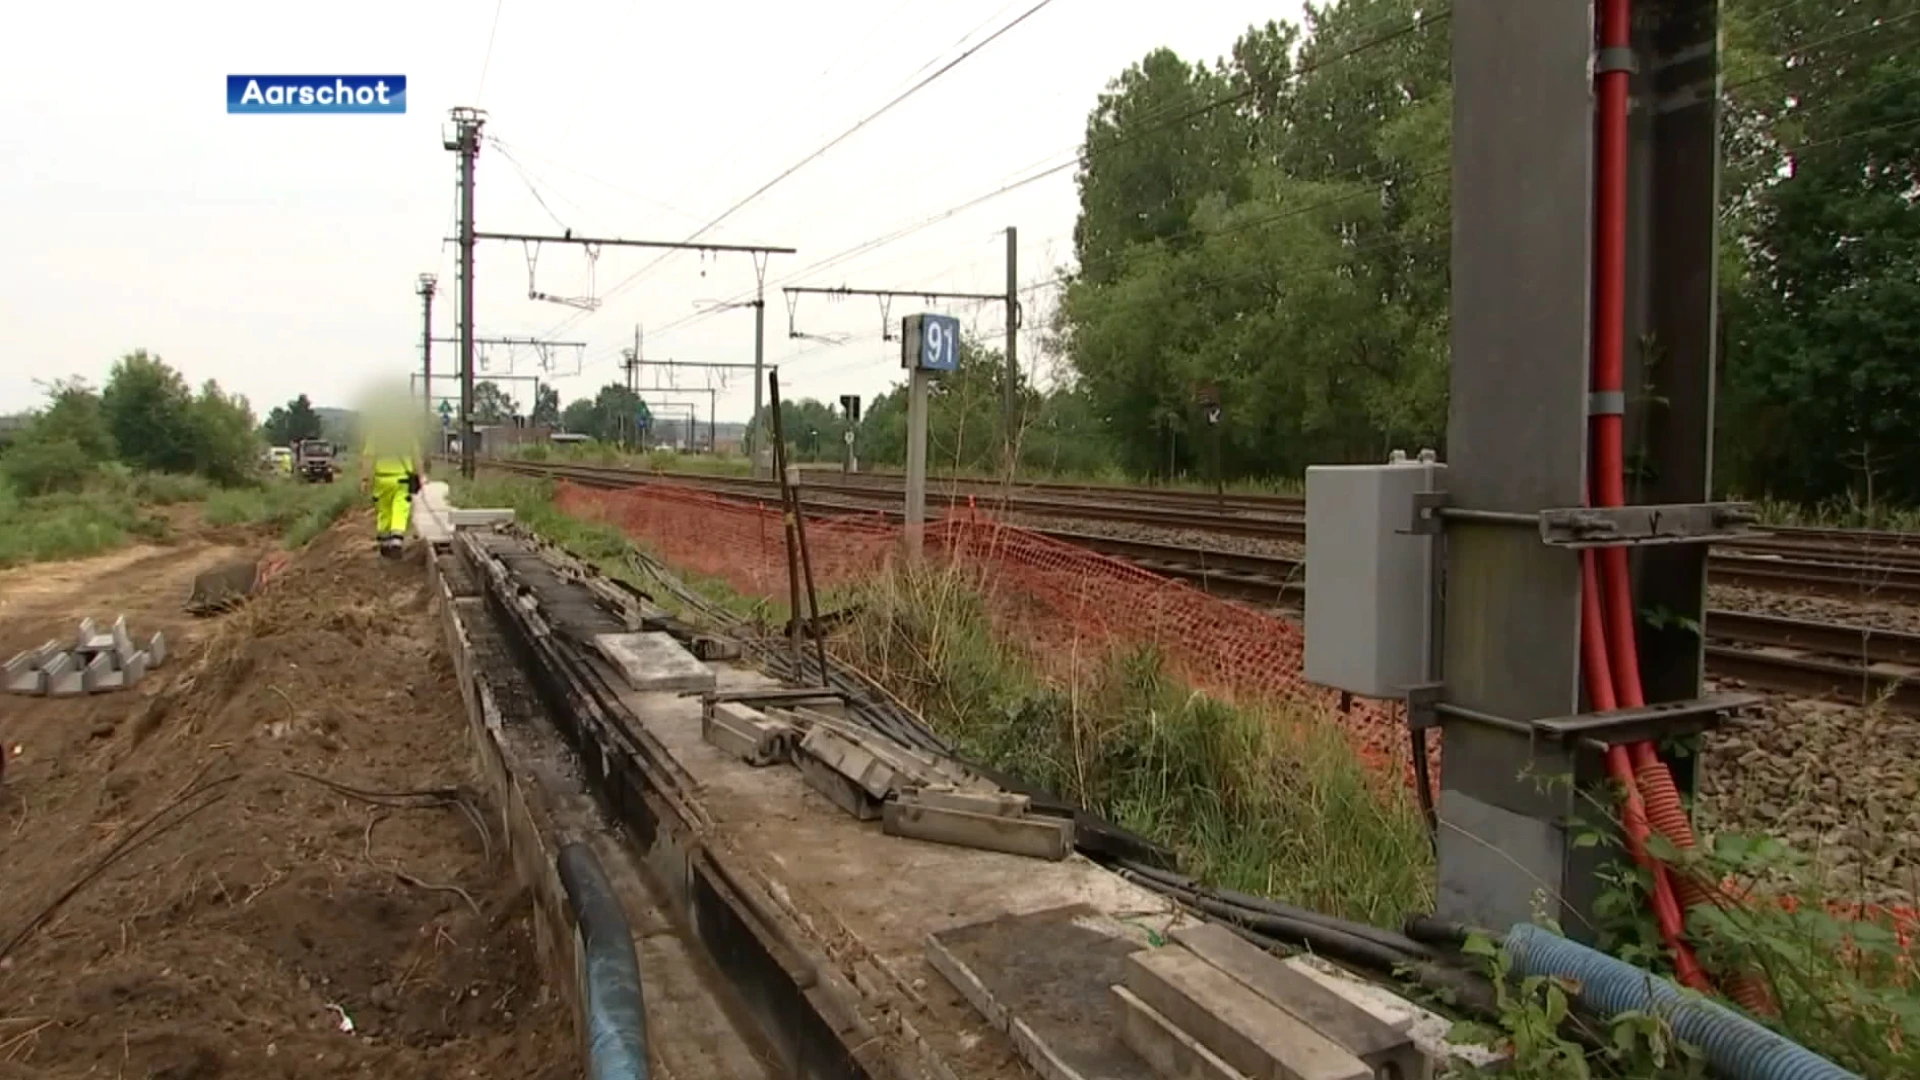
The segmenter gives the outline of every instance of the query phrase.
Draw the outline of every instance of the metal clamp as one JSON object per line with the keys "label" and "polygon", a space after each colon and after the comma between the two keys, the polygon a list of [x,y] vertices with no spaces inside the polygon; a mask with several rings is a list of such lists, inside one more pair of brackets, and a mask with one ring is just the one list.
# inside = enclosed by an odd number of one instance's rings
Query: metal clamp
{"label": "metal clamp", "polygon": [[1619,72],[1637,73],[1639,69],[1637,54],[1629,47],[1616,46],[1597,49],[1594,55],[1595,73]]}
{"label": "metal clamp", "polygon": [[1636,742],[1678,734],[1694,734],[1716,726],[1731,716],[1758,705],[1762,699],[1752,694],[1715,693],[1688,701],[1658,704],[1599,713],[1583,714],[1532,721],[1530,726],[1541,734],[1563,741],[1581,740],[1602,746]]}
{"label": "metal clamp", "polygon": [[1759,519],[1749,505],[1742,503],[1702,503],[1556,509],[1544,510],[1537,516],[1543,544],[1574,549],[1609,546],[1690,543],[1706,543],[1749,535],[1749,526]]}

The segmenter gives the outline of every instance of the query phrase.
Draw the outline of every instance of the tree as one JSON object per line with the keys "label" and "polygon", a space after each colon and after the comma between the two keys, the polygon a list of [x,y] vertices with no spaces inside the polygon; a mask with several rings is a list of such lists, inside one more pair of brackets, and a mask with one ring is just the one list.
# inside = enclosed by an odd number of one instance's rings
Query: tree
{"label": "tree", "polygon": [[269,444],[285,446],[299,440],[321,438],[324,432],[322,418],[312,405],[307,394],[301,394],[283,406],[277,406],[271,411],[262,427],[262,435]]}
{"label": "tree", "polygon": [[509,422],[519,411],[517,402],[493,380],[483,380],[475,384],[473,394],[474,421],[479,424],[500,424]]}
{"label": "tree", "polygon": [[1892,23],[1911,8],[1904,0],[1845,0],[1823,8],[1768,4],[1756,13],[1745,4],[1729,18],[1728,38],[1743,47],[1736,55],[1727,129],[1729,243],[1721,435],[1722,477],[1743,490],[1811,501],[1845,495],[1857,501],[1920,498],[1920,200],[1920,148],[1912,126],[1920,120],[1920,51]]}
{"label": "tree", "polygon": [[[259,448],[254,419],[245,397],[223,393],[217,382],[208,379],[191,405],[191,418],[194,471],[220,484],[234,485],[246,482],[252,475]],[[313,418],[313,437],[319,436],[318,416]],[[298,401],[305,402],[304,394]]]}
{"label": "tree", "polygon": [[560,400],[557,389],[547,384],[538,384],[535,390],[535,399],[530,421],[533,425],[551,427],[557,426],[561,421]]}
{"label": "tree", "polygon": [[585,434],[598,438],[598,433],[595,427],[597,415],[594,401],[582,398],[569,403],[560,415],[560,428],[571,433]]}
{"label": "tree", "polygon": [[101,409],[121,459],[134,467],[157,471],[188,472],[195,466],[193,396],[180,374],[157,357],[138,349],[115,362],[102,394]]}
{"label": "tree", "polygon": [[98,462],[110,461],[115,455],[115,447],[102,410],[100,394],[92,389],[82,378],[60,379],[46,386],[48,406],[34,417],[29,426],[30,433],[40,438],[65,440],[74,444],[89,461]]}

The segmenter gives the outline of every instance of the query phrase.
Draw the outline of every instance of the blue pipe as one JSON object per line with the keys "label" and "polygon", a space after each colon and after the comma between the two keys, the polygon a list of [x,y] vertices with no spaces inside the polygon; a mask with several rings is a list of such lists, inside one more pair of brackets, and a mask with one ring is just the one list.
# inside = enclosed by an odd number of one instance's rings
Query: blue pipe
{"label": "blue pipe", "polygon": [[583,966],[581,979],[587,1038],[587,1073],[591,1080],[646,1080],[649,1074],[645,1015],[640,976],[631,933],[618,897],[591,848],[580,842],[564,845],[556,855],[557,868],[575,918]]}
{"label": "blue pipe", "polygon": [[1670,981],[1530,924],[1518,924],[1506,935],[1505,944],[1514,971],[1523,976],[1567,977],[1577,982],[1582,1003],[1605,1019],[1631,1010],[1664,1016],[1680,1041],[1699,1048],[1714,1069],[1735,1080],[1857,1080],[1861,1078],[1743,1016],[1702,997],[1681,990]]}

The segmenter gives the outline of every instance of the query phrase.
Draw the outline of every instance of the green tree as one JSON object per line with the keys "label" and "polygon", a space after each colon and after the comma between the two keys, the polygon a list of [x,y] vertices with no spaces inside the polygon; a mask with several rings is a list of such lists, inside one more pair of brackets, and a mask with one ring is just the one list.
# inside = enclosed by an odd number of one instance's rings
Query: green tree
{"label": "green tree", "polygon": [[139,349],[115,362],[101,396],[101,410],[121,459],[133,467],[157,471],[188,472],[195,464],[193,396],[181,375],[159,358]]}
{"label": "green tree", "polygon": [[1729,266],[1724,340],[1721,477],[1740,489],[1812,501],[1845,495],[1857,502],[1920,499],[1920,199],[1920,55],[1911,28],[1896,25],[1913,14],[1905,0],[1849,0],[1825,6],[1760,4],[1747,0],[1730,11],[1728,38],[1737,43],[1727,125]]}
{"label": "green tree", "polygon": [[277,406],[272,409],[262,427],[262,435],[269,444],[285,446],[299,440],[320,438],[323,434],[323,420],[304,392],[283,406]]}
{"label": "green tree", "polygon": [[1065,288],[1054,329],[1072,367],[1075,416],[1100,427],[1123,468],[1135,474],[1197,472],[1211,456],[1211,440],[1196,391],[1212,384],[1222,399],[1222,461],[1229,473],[1292,473],[1311,462],[1380,458],[1395,445],[1440,445],[1445,415],[1450,210],[1446,182],[1451,114],[1445,23],[1414,28],[1421,7],[1410,0],[1341,0],[1308,9],[1304,27],[1274,22],[1250,29],[1212,72],[1177,62],[1162,49],[1121,75],[1092,112],[1082,174],[1077,271]]}
{"label": "green tree", "polygon": [[[194,471],[222,485],[239,485],[251,479],[260,446],[251,409],[243,396],[225,394],[214,380],[207,380],[190,410]],[[314,417],[314,438],[319,434],[318,418]]]}
{"label": "green tree", "polygon": [[560,400],[558,390],[549,384],[538,384],[535,389],[534,404],[529,421],[534,425],[552,427],[558,425],[561,419]]}
{"label": "green tree", "polygon": [[37,438],[69,440],[92,462],[110,461],[115,455],[113,440],[102,411],[101,398],[82,378],[59,379],[46,387],[48,405],[30,421],[29,429]]}
{"label": "green tree", "polygon": [[519,411],[518,403],[494,381],[482,380],[475,384],[473,390],[473,405],[475,422],[479,424],[500,424],[509,422]]}
{"label": "green tree", "polygon": [[570,402],[560,414],[560,426],[567,432],[585,434],[598,438],[596,423],[597,415],[594,400],[582,398]]}

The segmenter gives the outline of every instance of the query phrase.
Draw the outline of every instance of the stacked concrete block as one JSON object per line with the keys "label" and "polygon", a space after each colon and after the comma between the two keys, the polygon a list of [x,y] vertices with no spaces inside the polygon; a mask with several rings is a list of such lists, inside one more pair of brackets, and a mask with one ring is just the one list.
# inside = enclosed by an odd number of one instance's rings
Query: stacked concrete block
{"label": "stacked concrete block", "polygon": [[756,767],[768,766],[789,760],[794,733],[791,727],[741,703],[735,702],[710,702],[703,714],[703,738],[710,744]]}
{"label": "stacked concrete block", "polygon": [[125,689],[137,684],[148,671],[164,663],[167,649],[163,635],[155,632],[144,648],[136,643],[122,616],[104,631],[90,618],[81,620],[71,648],[51,640],[39,648],[17,654],[5,664],[6,687],[12,693],[39,696],[68,696]]}
{"label": "stacked concrete block", "polygon": [[1432,1075],[1433,1065],[1405,1031],[1223,927],[1205,923],[1174,930],[1172,945],[1138,951],[1127,958],[1123,983],[1111,987],[1121,1039],[1164,1077],[1205,1077],[1217,1080],[1421,1080]]}

